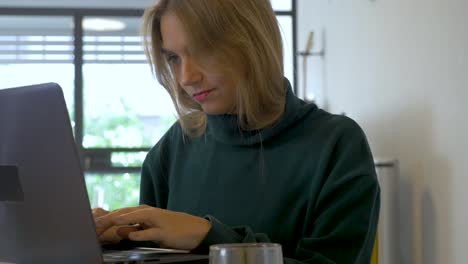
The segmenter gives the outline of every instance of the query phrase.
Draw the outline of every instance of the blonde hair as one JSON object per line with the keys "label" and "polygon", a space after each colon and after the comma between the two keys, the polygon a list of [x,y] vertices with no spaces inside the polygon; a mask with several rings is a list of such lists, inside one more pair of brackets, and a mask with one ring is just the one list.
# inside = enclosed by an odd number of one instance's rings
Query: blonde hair
{"label": "blonde hair", "polygon": [[166,58],[162,53],[162,38],[160,28],[162,16],[170,12],[176,15],[183,25],[189,46],[188,50],[196,62],[203,66],[203,57],[214,58],[215,64],[210,65],[210,69],[221,69],[223,74],[229,74],[235,81],[238,94],[236,108],[240,127],[245,130],[259,130],[275,123],[284,111],[286,89],[283,80],[283,60],[281,35],[276,17],[274,13],[269,0],[160,0],[157,4],[145,10],[142,29],[145,51],[153,72],[158,80],[165,88],[171,96],[179,117],[179,121],[185,133],[190,136],[199,136],[204,134],[207,123],[207,117],[198,104],[189,96],[185,92],[176,80],[174,72]]}

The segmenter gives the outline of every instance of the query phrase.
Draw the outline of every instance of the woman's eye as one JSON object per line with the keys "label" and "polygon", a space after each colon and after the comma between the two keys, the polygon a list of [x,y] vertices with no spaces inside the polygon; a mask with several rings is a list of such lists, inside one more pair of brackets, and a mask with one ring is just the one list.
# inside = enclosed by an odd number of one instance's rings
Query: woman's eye
{"label": "woman's eye", "polygon": [[178,55],[172,54],[170,54],[166,56],[167,61],[172,64],[178,64],[180,61],[180,59]]}

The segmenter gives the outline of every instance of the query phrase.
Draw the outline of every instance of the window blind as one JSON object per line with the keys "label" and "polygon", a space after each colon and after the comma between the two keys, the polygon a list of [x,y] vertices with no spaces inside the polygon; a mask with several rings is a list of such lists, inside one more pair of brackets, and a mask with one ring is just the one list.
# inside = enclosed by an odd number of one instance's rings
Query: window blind
{"label": "window blind", "polygon": [[[15,35],[0,35],[0,64],[12,64],[17,63],[21,64],[28,63],[73,63],[74,41],[73,36],[65,35],[32,35],[34,34],[22,35],[19,34]],[[83,63],[146,63],[146,60],[141,43],[141,38],[138,36],[130,36],[109,35],[105,36],[83,36]]]}

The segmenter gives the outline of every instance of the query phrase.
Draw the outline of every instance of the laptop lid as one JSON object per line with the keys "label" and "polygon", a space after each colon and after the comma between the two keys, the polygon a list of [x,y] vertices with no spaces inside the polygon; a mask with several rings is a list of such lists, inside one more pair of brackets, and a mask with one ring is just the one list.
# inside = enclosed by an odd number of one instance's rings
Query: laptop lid
{"label": "laptop lid", "polygon": [[49,83],[17,88],[0,90],[0,237],[0,261],[19,263],[102,263],[100,246],[97,240],[89,202],[66,106],[61,88],[57,84]]}
{"label": "laptop lid", "polygon": [[0,90],[0,262],[23,263],[71,264],[76,263],[142,263],[167,263],[206,260],[209,256],[203,255],[181,254],[175,250],[157,250],[145,249],[107,254],[103,258],[100,245],[97,238],[89,201],[69,118],[62,90],[59,85],[52,83]]}

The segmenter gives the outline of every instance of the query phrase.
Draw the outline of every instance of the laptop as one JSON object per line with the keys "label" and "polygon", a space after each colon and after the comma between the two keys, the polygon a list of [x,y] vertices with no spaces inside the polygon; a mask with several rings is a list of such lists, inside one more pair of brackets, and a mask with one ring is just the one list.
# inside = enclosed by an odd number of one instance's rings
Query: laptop
{"label": "laptop", "polygon": [[0,90],[0,262],[15,263],[68,263],[92,264],[103,263],[168,263],[192,261],[207,263],[208,256],[186,253],[179,253],[161,249],[136,249],[107,253],[103,253],[96,235],[94,222],[87,194],[84,176],[82,171],[62,90],[58,83],[41,84]]}

